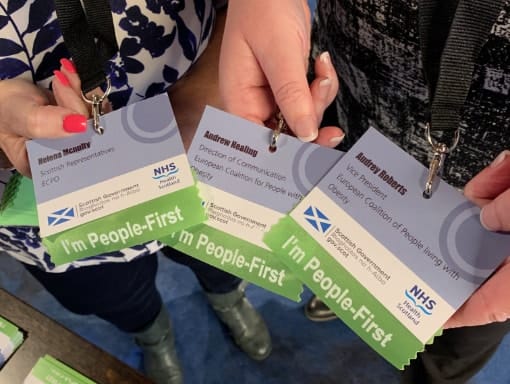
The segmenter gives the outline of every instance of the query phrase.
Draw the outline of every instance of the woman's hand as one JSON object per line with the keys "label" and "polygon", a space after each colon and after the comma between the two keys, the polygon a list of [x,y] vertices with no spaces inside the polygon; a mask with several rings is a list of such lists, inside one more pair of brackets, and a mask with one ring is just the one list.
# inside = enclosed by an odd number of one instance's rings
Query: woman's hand
{"label": "woman's hand", "polygon": [[321,145],[336,146],[344,135],[339,128],[334,127],[318,130],[324,109],[332,102],[338,90],[338,79],[327,52],[320,55],[315,64],[316,78],[310,86],[306,78],[308,59],[310,52],[310,11],[306,0],[231,0],[229,4],[220,58],[219,78],[221,95],[227,111],[260,124],[272,119],[280,109],[287,123],[296,136],[305,141],[316,141]]}
{"label": "woman's hand", "polygon": [[28,139],[57,138],[63,138],[86,130],[86,122],[89,116],[89,107],[83,100],[81,96],[81,83],[72,63],[68,59],[63,59],[61,69],[55,72],[55,77],[52,84],[53,93],[24,80],[14,79],[0,81],[0,147],[15,168],[23,175],[30,176],[30,168],[25,144]]}
{"label": "woman's hand", "polygon": [[[510,232],[510,151],[504,151],[494,161],[491,165],[480,172],[466,185],[465,194],[470,200],[482,207],[480,217],[482,225],[492,231]],[[510,299],[508,294],[510,290],[510,258],[508,258],[498,269],[464,304],[448,321],[445,325],[446,328],[481,325],[489,323],[510,320]]]}

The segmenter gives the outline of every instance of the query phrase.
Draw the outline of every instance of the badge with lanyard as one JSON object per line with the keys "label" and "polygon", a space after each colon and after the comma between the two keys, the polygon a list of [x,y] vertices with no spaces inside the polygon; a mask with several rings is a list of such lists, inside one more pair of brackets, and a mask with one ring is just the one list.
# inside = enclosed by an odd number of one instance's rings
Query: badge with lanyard
{"label": "badge with lanyard", "polygon": [[[507,258],[510,239],[507,235],[491,232],[482,227],[479,220],[480,208],[447,183],[436,184],[448,154],[453,151],[460,139],[461,109],[469,90],[475,59],[502,5],[500,1],[478,1],[460,0],[459,5],[449,2],[454,13],[452,27],[440,60],[437,90],[432,87],[431,119],[426,133],[433,153],[424,192],[422,178],[427,172],[423,165],[374,128],[370,128],[291,211],[265,234],[263,241],[296,276],[363,340],[396,368],[402,369],[441,333],[444,324],[497,268]],[[420,2],[420,22],[425,64],[429,64],[431,54],[441,54],[441,50],[428,51],[428,32],[432,25],[433,16],[446,0],[428,1]],[[438,28],[438,20],[434,19],[435,33]]]}
{"label": "badge with lanyard", "polygon": [[118,53],[110,7],[108,0],[56,0],[55,5],[65,44],[69,50],[81,80],[83,99],[92,106],[91,128],[82,133],[59,139],[40,139],[27,141],[27,151],[32,171],[39,222],[40,235],[52,262],[57,265],[142,244],[202,222],[206,218],[167,94],[163,93],[102,115],[102,106],[111,89],[111,84],[105,73],[106,62]]}
{"label": "badge with lanyard", "polygon": [[[433,58],[433,51],[438,52],[437,47],[432,46],[430,39],[431,33],[437,31],[437,27],[434,23],[434,16],[437,12],[438,0],[420,0],[419,4],[420,22],[419,27],[420,41],[424,65],[427,70],[430,99],[430,119],[426,127],[426,138],[431,147],[432,155],[429,167],[429,171],[423,193],[423,198],[431,198],[436,178],[443,173],[447,156],[456,148],[459,142],[462,123],[461,117],[462,109],[470,88],[475,62],[488,35],[503,5],[504,0],[487,0],[479,1],[451,0],[441,5],[450,9],[452,16],[451,26],[438,63],[434,63],[438,58]],[[434,69],[438,72],[436,76]],[[441,138],[436,139],[436,135]]]}
{"label": "badge with lanyard", "polygon": [[[55,7],[60,25],[67,47],[70,52],[81,79],[83,93],[82,98],[92,106],[93,124],[94,130],[99,134],[103,134],[103,129],[100,125],[99,118],[102,113],[102,106],[111,89],[110,79],[105,76],[103,67],[107,60],[118,51],[118,47],[115,36],[109,3],[105,0],[85,0],[82,7],[80,0],[55,0]],[[17,172],[13,172],[5,186],[0,202],[0,214],[13,204],[18,192],[19,186],[23,177]],[[14,169],[2,151],[0,151],[0,171]],[[106,85],[104,95],[92,94],[89,98],[84,94],[102,85]],[[85,12],[90,17],[86,17]]]}
{"label": "badge with lanyard", "polygon": [[273,130],[207,106],[188,151],[190,163],[197,176],[199,188],[208,217],[204,223],[160,239],[164,243],[188,255],[270,291],[296,301],[301,300],[302,284],[285,265],[263,242],[263,236],[271,227],[288,213],[314,186],[320,179],[342,156],[342,152],[312,143],[305,143],[285,133],[287,127],[280,112],[275,118]]}
{"label": "badge with lanyard", "polygon": [[[82,99],[92,106],[93,126],[95,132],[99,134],[103,133],[99,118],[102,113],[102,106],[111,89],[110,79],[105,75],[104,69],[105,63],[118,52],[118,45],[116,40],[110,6],[108,0],[83,0],[83,6],[81,0],[54,0],[59,23],[65,43],[73,59],[74,64],[80,77],[82,90]],[[103,85],[105,90],[103,95],[93,94],[88,98],[85,94]]]}

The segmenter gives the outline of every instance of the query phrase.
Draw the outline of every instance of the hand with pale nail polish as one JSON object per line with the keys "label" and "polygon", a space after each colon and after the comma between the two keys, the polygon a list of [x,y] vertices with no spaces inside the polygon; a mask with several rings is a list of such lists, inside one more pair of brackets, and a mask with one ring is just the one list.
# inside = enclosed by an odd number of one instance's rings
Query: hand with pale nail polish
{"label": "hand with pale nail polish", "polygon": [[38,87],[30,82],[19,79],[4,80],[0,82],[0,146],[7,158],[20,173],[26,176],[30,176],[30,170],[25,145],[26,140],[37,138],[60,138],[85,131],[87,118],[89,114],[87,107],[73,88],[67,74],[63,71],[58,70],[54,72],[55,77],[53,89],[54,93]]}
{"label": "hand with pale nail polish", "polygon": [[[482,208],[480,216],[481,224],[490,231],[506,232],[510,234],[510,150],[505,150],[492,163],[473,178],[466,186],[464,192],[467,197]],[[508,296],[510,289],[510,256],[499,268],[464,304],[449,320],[446,324],[446,328],[480,325],[504,321],[510,318],[510,300]],[[510,248],[507,253],[510,255]]]}
{"label": "hand with pale nail polish", "polygon": [[[337,127],[325,127],[319,130],[319,126],[325,109],[333,101],[338,90],[338,79],[328,53],[324,51],[315,61],[315,79],[309,85],[306,77],[310,47],[310,11],[306,0],[233,0],[230,1],[220,57],[219,80],[220,92],[227,111],[261,124],[272,119],[280,109],[290,128],[297,137],[306,142],[314,141],[319,144],[334,147],[343,139],[343,131]],[[271,31],[271,34],[261,34],[261,30]]]}

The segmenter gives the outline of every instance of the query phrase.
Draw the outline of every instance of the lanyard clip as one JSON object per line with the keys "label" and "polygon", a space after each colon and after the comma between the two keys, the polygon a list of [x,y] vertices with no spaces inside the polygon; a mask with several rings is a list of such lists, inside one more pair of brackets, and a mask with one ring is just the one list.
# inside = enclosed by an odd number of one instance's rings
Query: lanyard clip
{"label": "lanyard clip", "polygon": [[287,124],[285,121],[281,112],[278,112],[277,117],[276,115],[277,123],[277,128],[273,131],[269,147],[269,152],[274,153],[277,149],[277,142],[280,135],[283,132],[287,129]]}
{"label": "lanyard clip", "polygon": [[428,123],[426,126],[426,133],[427,139],[432,148],[433,154],[432,158],[429,165],[429,170],[427,180],[425,184],[425,188],[423,192],[423,198],[429,199],[432,195],[432,190],[434,182],[437,176],[441,176],[443,172],[445,160],[447,155],[457,146],[459,140],[460,134],[459,128],[456,130],[452,145],[449,148],[446,144],[437,142],[432,138],[430,130],[430,126]]}
{"label": "lanyard clip", "polygon": [[96,133],[100,135],[104,134],[104,128],[100,124],[100,117],[103,113],[102,112],[102,105],[103,101],[107,98],[110,93],[111,89],[111,82],[109,78],[107,78],[107,86],[106,90],[102,96],[95,94],[92,95],[91,100],[82,93],[82,97],[87,104],[91,104],[92,108],[93,128]]}

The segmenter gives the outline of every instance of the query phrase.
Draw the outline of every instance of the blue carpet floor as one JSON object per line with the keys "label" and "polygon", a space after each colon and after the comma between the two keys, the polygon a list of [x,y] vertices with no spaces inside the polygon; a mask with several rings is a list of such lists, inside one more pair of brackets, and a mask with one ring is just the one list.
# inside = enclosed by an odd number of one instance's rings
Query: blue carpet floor
{"label": "blue carpet floor", "polygon": [[[273,337],[274,351],[265,362],[253,362],[237,349],[209,307],[193,274],[186,268],[160,256],[157,283],[166,305],[172,316],[176,333],[177,348],[185,369],[186,383],[193,384],[340,384],[363,384],[398,383],[398,372],[369,348],[339,320],[319,324],[308,321],[303,315],[302,308],[303,303],[295,303],[253,286],[248,286],[247,295],[267,321]],[[84,322],[82,316],[73,315],[64,309],[16,262],[9,257],[0,254],[0,285],[88,340],[135,368],[140,369],[141,356],[139,350],[129,337],[107,323],[92,316]],[[490,362],[470,384],[510,384],[510,366],[507,361],[510,354],[510,337],[508,337]],[[311,296],[309,291],[302,294],[305,301]]]}

